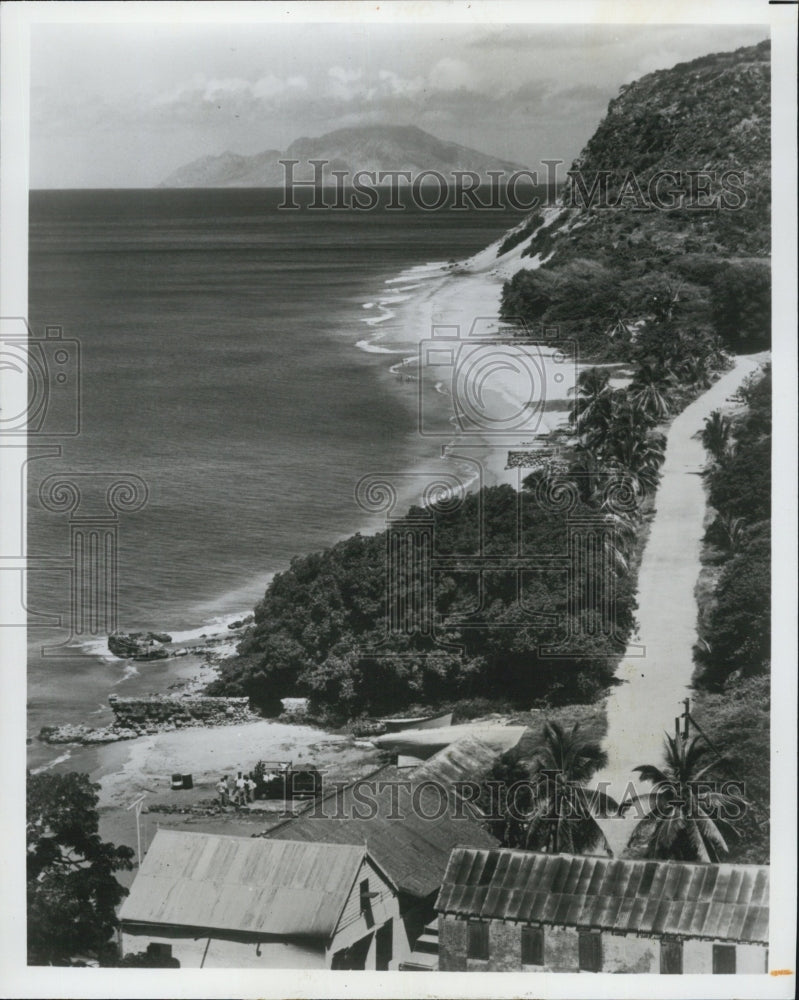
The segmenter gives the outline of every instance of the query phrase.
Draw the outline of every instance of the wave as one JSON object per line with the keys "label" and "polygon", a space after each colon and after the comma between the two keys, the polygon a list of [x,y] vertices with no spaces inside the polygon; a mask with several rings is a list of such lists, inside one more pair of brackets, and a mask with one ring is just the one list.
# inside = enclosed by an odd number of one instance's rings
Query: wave
{"label": "wave", "polygon": [[404,350],[391,349],[380,346],[368,340],[361,340],[356,343],[355,347],[367,353],[395,355],[400,354],[405,354]]}
{"label": "wave", "polygon": [[31,774],[34,775],[44,772],[60,764],[65,762],[71,758],[72,754],[72,750],[68,750],[47,763],[35,768],[31,769]]}
{"label": "wave", "polygon": [[388,308],[380,303],[378,303],[378,307],[381,311],[382,315],[362,320],[367,326],[376,326],[394,318],[396,314],[393,310]]}
{"label": "wave", "polygon": [[[406,377],[415,379],[418,376],[400,372],[402,368],[418,361],[417,355],[411,355],[413,356],[406,357],[401,361],[391,366],[389,370],[392,374],[398,375],[402,374]],[[406,353],[398,351],[390,353]]]}
{"label": "wave", "polygon": [[436,262],[429,262],[424,264],[411,267],[401,272],[399,276],[386,280],[384,284],[400,284],[412,280],[416,280],[420,278],[437,276],[447,272],[444,270],[449,266],[450,262],[446,261],[440,261]]}
{"label": "wave", "polygon": [[139,676],[139,671],[135,663],[128,661],[124,661],[124,668],[121,676],[115,681],[113,686],[115,687],[134,677]]}

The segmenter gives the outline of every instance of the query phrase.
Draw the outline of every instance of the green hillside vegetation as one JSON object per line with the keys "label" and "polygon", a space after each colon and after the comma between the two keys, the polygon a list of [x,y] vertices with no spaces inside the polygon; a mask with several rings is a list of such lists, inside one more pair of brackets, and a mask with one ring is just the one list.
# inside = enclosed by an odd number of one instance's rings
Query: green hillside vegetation
{"label": "green hillside vegetation", "polygon": [[[598,177],[607,178],[607,202],[586,205],[576,185],[566,188],[561,211],[547,222],[539,212],[499,247],[502,255],[532,235],[522,254],[543,262],[539,268],[522,269],[504,286],[501,314],[508,323],[560,325],[561,333],[577,341],[583,357],[626,360],[630,337],[612,333],[621,319],[623,327],[658,326],[668,319],[699,336],[718,335],[731,350],[764,350],[770,343],[770,51],[768,41],[755,46],[710,56],[649,75],[622,89],[573,167],[588,192]],[[661,171],[675,171],[683,200],[675,208],[652,208],[647,185]],[[709,197],[696,192],[689,171],[706,173]],[[633,189],[646,193],[643,203],[637,194],[618,201],[620,192]],[[715,195],[726,198],[721,207],[700,207]],[[722,179],[729,170],[737,171],[735,178]]]}
{"label": "green hillside vegetation", "polygon": [[714,415],[706,427],[704,440],[712,455],[707,477],[710,503],[716,514],[707,531],[706,556],[715,567],[717,582],[708,602],[700,610],[700,641],[695,652],[698,665],[697,685],[710,690],[721,690],[731,679],[767,674],[770,666],[770,553],[771,537],[770,514],[771,478],[771,367],[741,392],[747,410],[732,422]]}
{"label": "green hillside vegetation", "polygon": [[[223,664],[221,677],[208,692],[245,695],[263,711],[279,711],[280,696],[309,695],[314,711],[344,720],[365,713],[392,712],[414,703],[439,704],[462,698],[491,696],[527,707],[533,702],[590,701],[610,682],[621,648],[603,633],[569,641],[573,655],[558,659],[539,656],[538,648],[559,643],[569,622],[568,595],[564,571],[545,567],[525,574],[525,605],[539,613],[559,616],[562,624],[543,626],[531,622],[517,605],[514,570],[487,573],[480,627],[448,626],[441,639],[462,646],[463,654],[437,648],[421,636],[396,637],[374,654],[384,637],[386,618],[386,538],[383,532],[371,537],[356,535],[324,551],[297,558],[286,572],[277,575],[255,610],[255,625],[240,645],[238,657]],[[482,509],[486,555],[514,554],[518,494],[504,485],[469,495],[457,512],[429,510],[435,524],[436,554],[467,557],[478,551],[478,528]],[[536,504],[532,487],[528,489],[522,528],[523,552],[542,559],[567,552],[566,516]],[[451,620],[466,618],[480,607],[475,576],[456,567],[436,576],[435,611]],[[633,625],[634,584],[619,566],[616,613],[619,632],[624,637]],[[410,589],[421,582],[416,574],[400,583]],[[589,498],[580,507],[586,514],[596,510]],[[575,583],[582,593],[589,592],[588,580]]]}

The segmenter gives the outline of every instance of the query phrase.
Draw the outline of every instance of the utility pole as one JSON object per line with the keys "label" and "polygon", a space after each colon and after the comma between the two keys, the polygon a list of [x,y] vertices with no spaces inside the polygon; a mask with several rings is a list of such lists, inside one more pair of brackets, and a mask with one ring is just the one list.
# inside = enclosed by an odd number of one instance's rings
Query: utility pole
{"label": "utility pole", "polygon": [[683,712],[684,726],[683,738],[686,742],[689,738],[690,732],[690,699],[686,697],[683,702],[684,706],[684,714]]}
{"label": "utility pole", "polygon": [[135,809],[137,840],[137,848],[138,866],[141,867],[142,858],[141,841],[140,816],[143,803],[147,793],[144,792],[126,807],[126,811],[130,811],[131,809]]}

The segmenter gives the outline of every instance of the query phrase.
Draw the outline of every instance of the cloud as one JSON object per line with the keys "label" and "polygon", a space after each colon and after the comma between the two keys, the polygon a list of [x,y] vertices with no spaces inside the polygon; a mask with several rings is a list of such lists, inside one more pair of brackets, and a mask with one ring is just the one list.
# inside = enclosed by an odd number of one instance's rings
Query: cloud
{"label": "cloud", "polygon": [[475,90],[475,72],[464,62],[450,58],[443,58],[430,70],[429,79],[431,88],[440,91]]}

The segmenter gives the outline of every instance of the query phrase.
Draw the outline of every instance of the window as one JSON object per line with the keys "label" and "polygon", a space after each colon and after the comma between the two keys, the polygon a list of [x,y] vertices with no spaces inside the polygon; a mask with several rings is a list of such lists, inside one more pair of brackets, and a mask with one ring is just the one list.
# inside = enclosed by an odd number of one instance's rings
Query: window
{"label": "window", "polygon": [[369,879],[364,879],[359,883],[360,909],[361,913],[364,917],[367,927],[372,927],[374,923],[374,916],[372,910],[372,898],[378,896],[378,893],[371,893],[369,889]]}
{"label": "window", "polygon": [[735,974],[736,970],[736,950],[734,945],[719,945],[713,944],[713,974]]}
{"label": "window", "polygon": [[660,961],[660,974],[683,974],[683,945],[681,941],[662,940],[661,944]]}
{"label": "window", "polygon": [[468,926],[467,957],[473,959],[488,960],[489,956],[489,924],[476,921],[470,921]]}
{"label": "window", "polygon": [[523,965],[533,965],[542,966],[544,963],[544,933],[543,928],[533,927],[521,927],[521,960]]}
{"label": "window", "polygon": [[579,971],[594,972],[600,972],[602,965],[601,936],[596,932],[581,931],[579,934]]}

